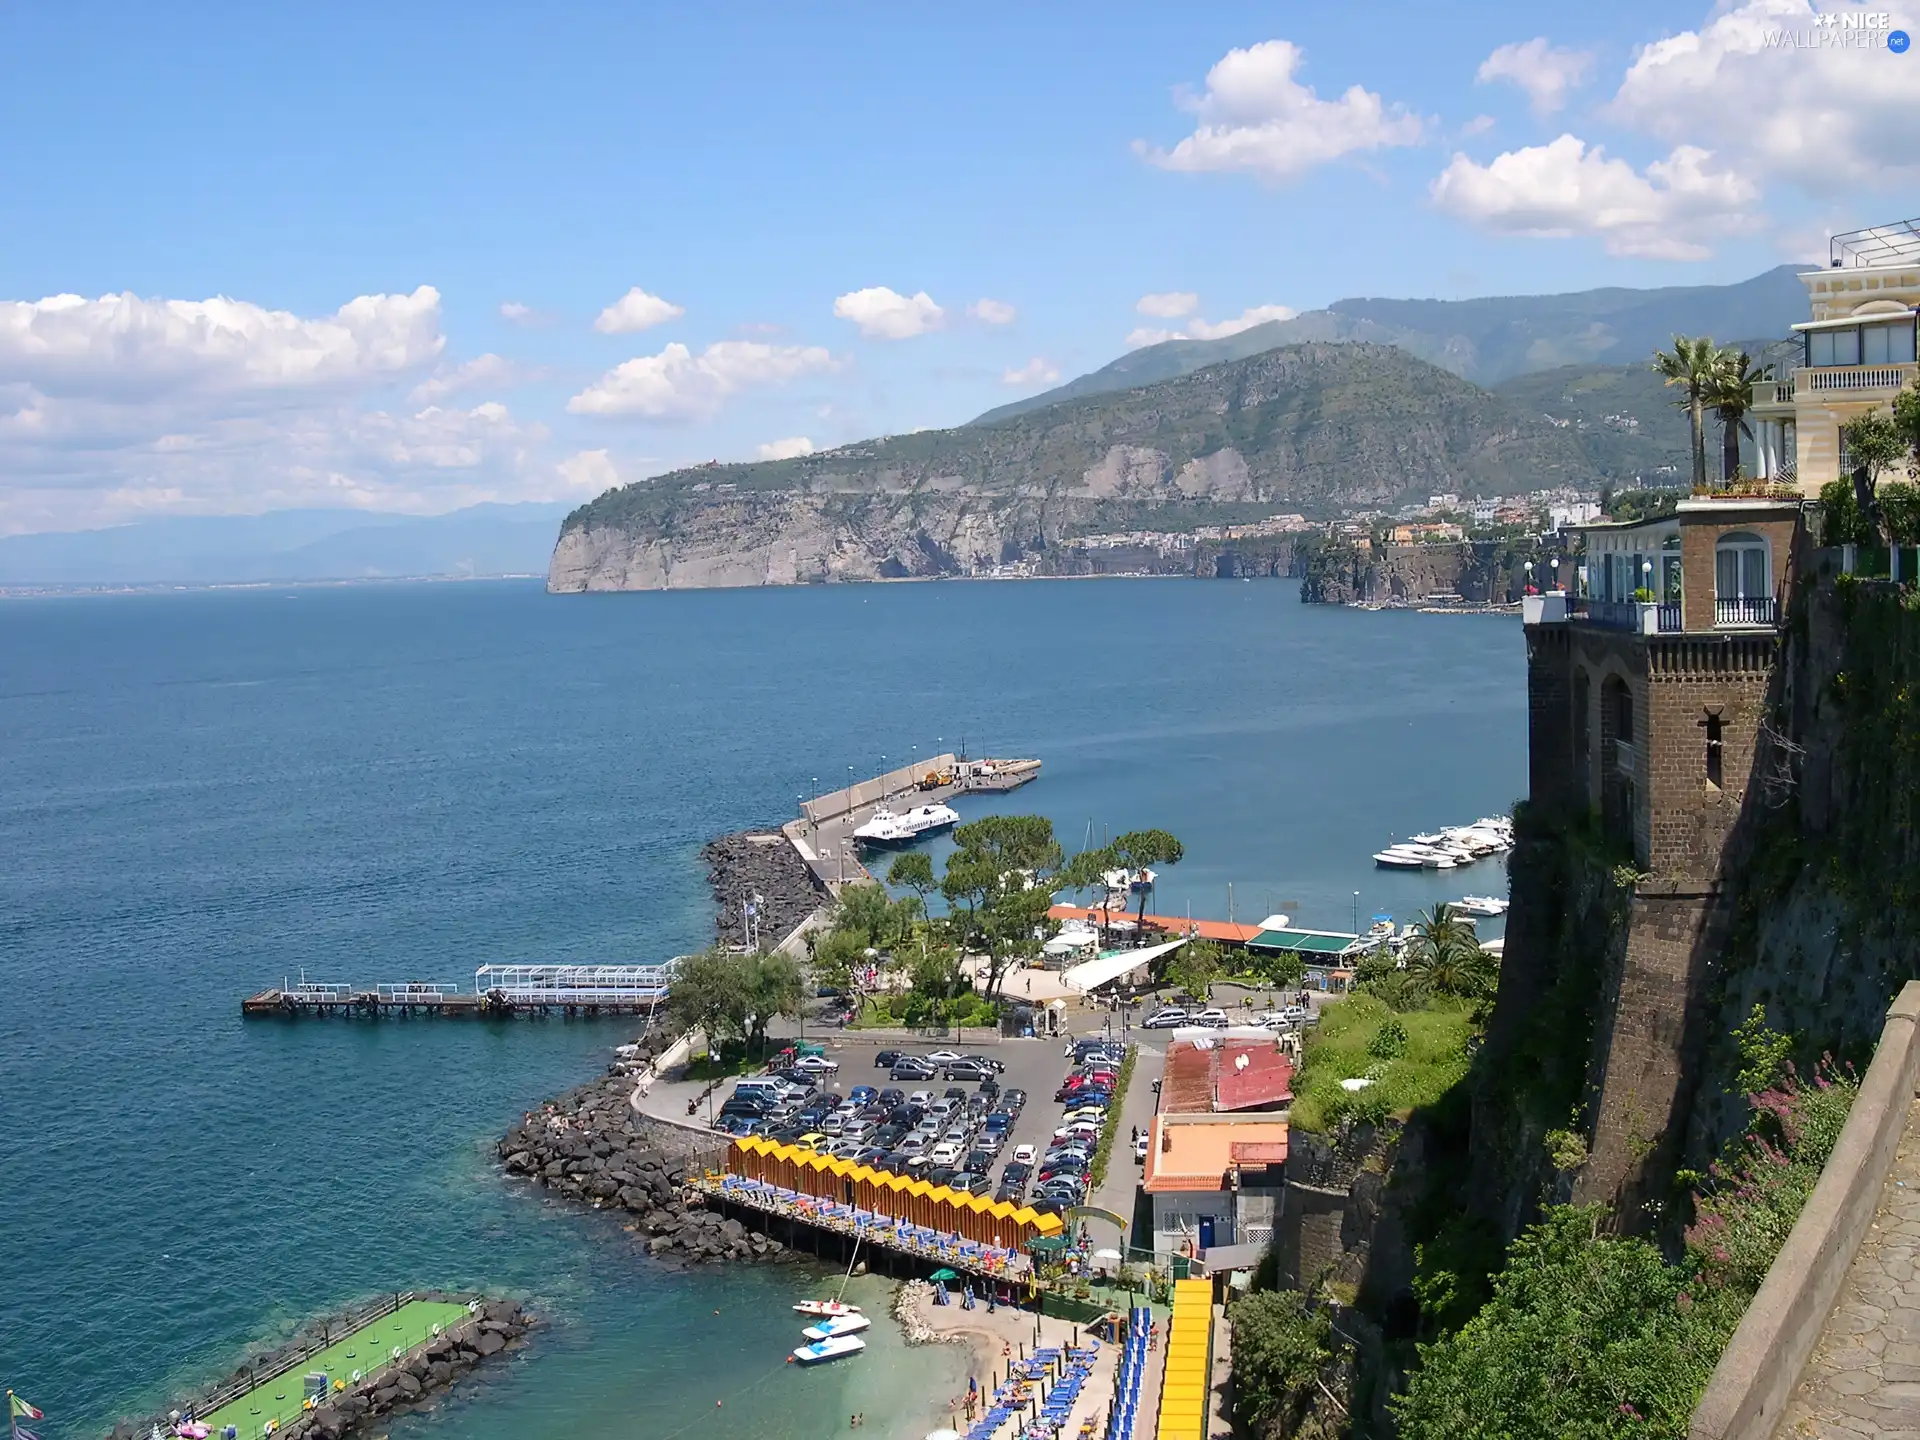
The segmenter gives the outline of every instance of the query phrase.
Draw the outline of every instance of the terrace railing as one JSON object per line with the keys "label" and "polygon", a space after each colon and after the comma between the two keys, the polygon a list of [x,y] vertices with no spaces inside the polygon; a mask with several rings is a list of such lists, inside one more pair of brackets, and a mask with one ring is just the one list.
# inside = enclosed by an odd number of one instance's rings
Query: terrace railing
{"label": "terrace railing", "polygon": [[1733,598],[1715,598],[1715,625],[1721,627],[1758,626],[1771,626],[1777,623],[1778,606],[1774,597],[1737,597]]}

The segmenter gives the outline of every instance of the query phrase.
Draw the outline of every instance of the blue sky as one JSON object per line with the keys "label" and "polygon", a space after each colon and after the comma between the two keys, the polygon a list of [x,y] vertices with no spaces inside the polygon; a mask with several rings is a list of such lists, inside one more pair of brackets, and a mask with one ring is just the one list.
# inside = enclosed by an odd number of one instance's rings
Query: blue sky
{"label": "blue sky", "polygon": [[[1100,5],[589,7],[382,6],[6,7],[0,26],[0,533],[312,503],[432,511],[484,499],[574,498],[678,464],[953,422],[1109,360],[1153,332],[1212,334],[1265,307],[1305,310],[1351,294],[1451,296],[1729,280],[1824,250],[1824,233],[1905,215],[1920,177],[1920,58],[1866,45],[1794,50],[1764,34],[1825,34],[1807,0],[1749,0],[1735,7]],[[638,329],[595,318],[636,287]]]}

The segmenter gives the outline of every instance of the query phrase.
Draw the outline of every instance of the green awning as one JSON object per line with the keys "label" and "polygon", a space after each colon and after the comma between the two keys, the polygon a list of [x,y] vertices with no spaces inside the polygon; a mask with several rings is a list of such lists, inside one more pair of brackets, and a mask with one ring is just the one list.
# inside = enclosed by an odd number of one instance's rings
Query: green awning
{"label": "green awning", "polygon": [[1350,934],[1291,929],[1278,930],[1262,930],[1248,942],[1249,947],[1299,953],[1305,955],[1323,955],[1336,956],[1344,953],[1358,938]]}
{"label": "green awning", "polygon": [[1064,1250],[1072,1243],[1069,1237],[1061,1235],[1035,1237],[1028,1242],[1028,1249],[1037,1252],[1048,1252]]}

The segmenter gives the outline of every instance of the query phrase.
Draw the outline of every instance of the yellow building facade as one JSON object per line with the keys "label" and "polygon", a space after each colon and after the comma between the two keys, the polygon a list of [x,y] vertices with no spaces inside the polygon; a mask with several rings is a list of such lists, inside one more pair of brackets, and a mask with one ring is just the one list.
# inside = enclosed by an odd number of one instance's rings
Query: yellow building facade
{"label": "yellow building facade", "polygon": [[1828,268],[1800,275],[1808,293],[1810,319],[1792,327],[1799,342],[1799,356],[1789,358],[1791,369],[1775,364],[1775,378],[1757,384],[1752,417],[1757,475],[1796,486],[1807,497],[1817,496],[1821,487],[1848,472],[1839,429],[1848,421],[1886,406],[1917,377],[1915,314],[1920,308],[1920,220],[1910,220],[1834,237]]}

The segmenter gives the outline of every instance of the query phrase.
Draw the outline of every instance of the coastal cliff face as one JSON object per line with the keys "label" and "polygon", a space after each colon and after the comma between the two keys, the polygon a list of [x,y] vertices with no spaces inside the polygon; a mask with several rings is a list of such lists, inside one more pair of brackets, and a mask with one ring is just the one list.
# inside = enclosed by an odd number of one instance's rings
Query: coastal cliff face
{"label": "coastal cliff face", "polygon": [[807,583],[970,574],[1019,563],[1035,574],[1101,573],[1083,540],[1139,531],[1166,537],[1145,543],[1168,573],[1273,573],[1280,556],[1218,564],[1222,549],[1197,544],[1195,531],[1262,521],[1283,510],[1378,504],[1437,490],[1512,492],[1588,473],[1577,436],[1513,409],[1497,396],[1395,349],[1351,344],[1291,346],[1131,391],[1083,398],[990,424],[884,438],[794,460],[686,470],[611,491],[567,517],[549,568],[553,593]]}

